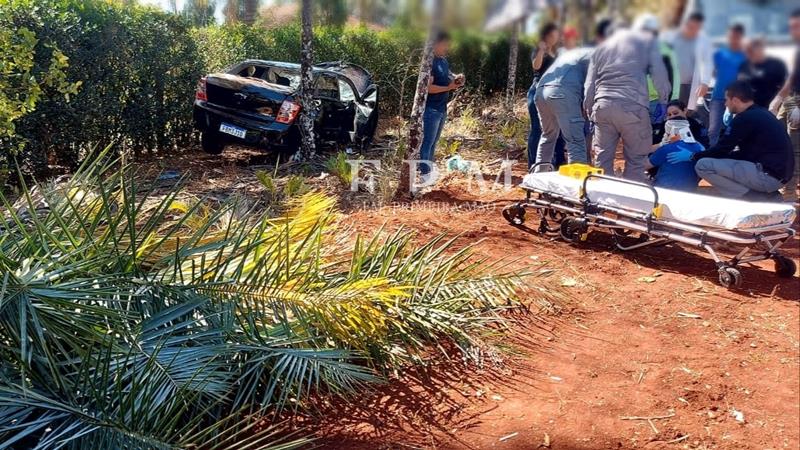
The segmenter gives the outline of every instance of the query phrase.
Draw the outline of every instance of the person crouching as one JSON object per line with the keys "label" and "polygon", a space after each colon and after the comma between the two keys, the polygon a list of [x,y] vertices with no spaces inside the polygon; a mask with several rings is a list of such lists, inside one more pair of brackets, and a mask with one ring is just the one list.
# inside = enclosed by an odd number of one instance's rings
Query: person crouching
{"label": "person crouching", "polygon": [[699,182],[699,177],[696,173],[693,161],[682,161],[673,163],[668,160],[670,154],[683,151],[698,153],[705,149],[694,137],[689,122],[684,118],[674,118],[667,121],[665,125],[665,142],[654,152],[649,155],[648,162],[650,167],[655,171],[654,180],[654,186],[663,188],[690,192],[695,191]]}
{"label": "person crouching", "polygon": [[734,115],[728,131],[722,136],[717,144],[709,149],[701,152],[694,152],[683,150],[671,153],[667,157],[668,162],[675,164],[681,162],[696,162],[695,166],[696,174],[714,187],[718,194],[725,197],[755,200],[781,199],[778,191],[791,179],[794,168],[794,160],[791,142],[785,128],[767,109],[754,104],[754,92],[748,82],[736,81],[729,85],[726,91],[726,106]]}

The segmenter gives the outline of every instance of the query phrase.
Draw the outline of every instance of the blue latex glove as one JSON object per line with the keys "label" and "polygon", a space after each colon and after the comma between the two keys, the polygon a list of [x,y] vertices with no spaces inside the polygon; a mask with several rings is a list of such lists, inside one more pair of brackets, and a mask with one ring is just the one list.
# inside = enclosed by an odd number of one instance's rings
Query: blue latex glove
{"label": "blue latex glove", "polygon": [[667,156],[667,161],[672,164],[682,163],[683,162],[687,162],[691,160],[694,153],[688,150],[680,150],[680,151],[669,153]]}
{"label": "blue latex glove", "polygon": [[725,112],[724,112],[722,120],[723,124],[725,127],[729,127],[731,122],[733,119],[734,115],[726,108]]}

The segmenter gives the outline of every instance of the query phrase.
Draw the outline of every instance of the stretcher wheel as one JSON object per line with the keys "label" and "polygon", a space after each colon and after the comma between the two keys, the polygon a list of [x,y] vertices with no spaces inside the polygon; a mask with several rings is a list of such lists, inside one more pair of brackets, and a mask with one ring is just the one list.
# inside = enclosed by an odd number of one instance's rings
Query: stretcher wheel
{"label": "stretcher wheel", "polygon": [[612,228],[612,237],[618,248],[625,251],[625,247],[629,247],[634,245],[643,244],[649,240],[649,236],[643,233],[633,236],[634,231],[626,229]]}
{"label": "stretcher wheel", "polygon": [[780,255],[776,255],[773,259],[775,263],[775,272],[779,277],[784,278],[789,278],[793,277],[797,270],[797,266],[795,262],[790,258]]}
{"label": "stretcher wheel", "polygon": [[520,225],[524,224],[525,220],[525,209],[519,204],[516,204],[505,207],[502,211],[503,216],[510,224],[515,225]]}
{"label": "stretcher wheel", "polygon": [[584,220],[580,219],[565,219],[561,222],[559,231],[561,238],[568,242],[572,243],[582,241],[586,239],[586,232],[588,228]]}
{"label": "stretcher wheel", "polygon": [[557,223],[561,223],[567,216],[567,214],[561,211],[560,211],[553,209],[548,209],[546,214],[549,218]]}
{"label": "stretcher wheel", "polygon": [[742,277],[741,273],[738,269],[734,267],[727,266],[719,268],[719,281],[722,286],[726,288],[737,288],[741,286],[742,281]]}

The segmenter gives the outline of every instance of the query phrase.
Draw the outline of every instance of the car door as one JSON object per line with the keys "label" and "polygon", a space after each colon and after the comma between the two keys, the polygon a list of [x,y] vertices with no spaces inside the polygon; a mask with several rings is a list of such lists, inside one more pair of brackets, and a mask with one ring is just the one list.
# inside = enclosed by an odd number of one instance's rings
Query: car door
{"label": "car door", "polygon": [[317,123],[316,131],[320,134],[320,138],[325,141],[346,144],[351,144],[354,131],[354,125],[356,113],[356,95],[352,86],[344,79],[331,74],[322,74],[317,77],[315,84],[315,97],[320,103],[320,112]]}
{"label": "car door", "polygon": [[378,90],[377,85],[371,84],[362,94],[362,98],[356,103],[355,130],[354,142],[362,148],[366,148],[370,145],[377,128],[379,110],[378,105]]}

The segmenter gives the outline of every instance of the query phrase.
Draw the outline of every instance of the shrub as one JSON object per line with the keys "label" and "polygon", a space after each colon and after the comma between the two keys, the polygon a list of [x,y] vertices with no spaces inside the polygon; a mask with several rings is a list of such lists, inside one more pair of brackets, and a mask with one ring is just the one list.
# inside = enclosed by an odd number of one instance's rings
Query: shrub
{"label": "shrub", "polygon": [[[24,114],[14,113],[14,135],[0,135],[0,159],[9,159],[20,142],[25,142],[24,152],[17,156],[29,173],[42,173],[51,162],[74,170],[90,148],[102,147],[112,141],[119,152],[170,152],[190,144],[194,138],[191,107],[196,81],[205,73],[221,70],[245,58],[297,61],[300,53],[299,24],[292,23],[268,29],[244,25],[193,27],[187,19],[150,8],[102,0],[0,0],[0,39],[5,50],[10,40],[28,32],[37,44],[25,49],[33,63],[29,72],[53,81],[51,87],[27,97]],[[397,28],[377,31],[361,26],[320,26],[315,29],[315,57],[317,61],[344,60],[364,66],[372,73],[380,88],[380,108],[389,115],[407,113],[413,100],[418,64],[424,37],[420,31]],[[467,73],[467,88],[485,95],[505,89],[507,74],[508,38],[501,35],[487,37],[473,33],[456,33],[451,61],[454,71]],[[517,85],[521,91],[530,83],[529,46],[522,42]],[[0,80],[1,99],[14,91]],[[55,60],[58,71],[47,76]],[[15,70],[14,75],[29,73],[28,69]]]}
{"label": "shrub", "polygon": [[[16,125],[16,136],[27,143],[20,161],[33,172],[41,172],[49,160],[74,168],[89,148],[115,141],[121,151],[171,150],[177,146],[187,144],[192,135],[191,111],[189,107],[193,94],[195,81],[205,70],[197,52],[188,24],[180,18],[151,8],[130,7],[111,2],[71,0],[6,0],[0,3],[0,29],[25,28],[33,32],[41,44],[36,47],[35,59],[37,67],[46,67],[52,48],[56,48],[69,58],[69,67],[65,68],[66,80],[72,83],[81,83],[80,89],[68,101],[61,95],[43,96],[35,109],[19,119]],[[10,149],[4,145],[2,150],[7,153]]]}

